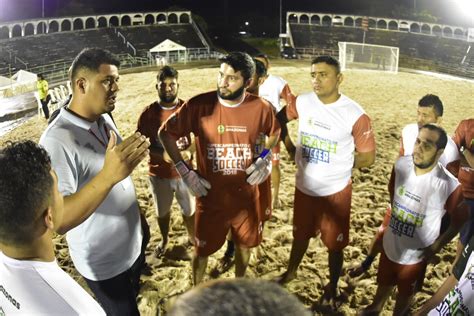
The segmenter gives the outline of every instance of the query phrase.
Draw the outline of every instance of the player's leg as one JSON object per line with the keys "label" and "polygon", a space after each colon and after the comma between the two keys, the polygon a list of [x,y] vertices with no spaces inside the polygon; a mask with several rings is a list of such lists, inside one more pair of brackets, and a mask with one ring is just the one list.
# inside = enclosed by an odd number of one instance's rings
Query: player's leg
{"label": "player's leg", "polygon": [[208,261],[208,256],[204,256],[194,255],[192,259],[192,265],[193,285],[195,286],[201,283],[205,273]]}
{"label": "player's leg", "polygon": [[244,277],[245,275],[246,269],[247,269],[251,253],[251,250],[242,246],[238,246],[237,248],[236,246],[235,259],[235,277]]}
{"label": "player's leg", "polygon": [[195,208],[195,198],[191,194],[182,180],[183,179],[176,179],[174,188],[177,201],[181,208],[183,218],[183,222],[185,226],[188,233],[188,239],[191,244],[194,245],[194,224],[195,218],[194,220]]}
{"label": "player's leg", "polygon": [[397,283],[398,291],[395,304],[393,315],[407,315],[415,294],[417,291],[421,290],[425,275],[427,265],[428,264],[424,261],[418,263],[409,265],[400,265]]}
{"label": "player's leg", "polygon": [[153,197],[156,206],[157,218],[158,225],[162,236],[162,240],[161,241],[155,250],[155,255],[160,258],[165,253],[168,242],[168,237],[170,221],[171,216],[170,212],[173,196],[173,191],[171,187],[169,179],[162,179],[154,176],[150,176],[149,178],[152,190]]}
{"label": "player's leg", "polygon": [[319,212],[315,211],[319,208],[316,197],[309,196],[300,191],[296,187],[295,191],[294,204],[293,233],[293,239],[287,271],[275,280],[281,284],[287,283],[295,278],[300,263],[308,247],[310,238],[314,237],[319,229],[320,220]]}
{"label": "player's leg", "polygon": [[273,201],[272,203],[273,209],[280,208],[281,205],[279,197],[280,179],[281,175],[280,162],[280,146],[278,143],[272,150],[272,164],[271,181],[273,188]]}

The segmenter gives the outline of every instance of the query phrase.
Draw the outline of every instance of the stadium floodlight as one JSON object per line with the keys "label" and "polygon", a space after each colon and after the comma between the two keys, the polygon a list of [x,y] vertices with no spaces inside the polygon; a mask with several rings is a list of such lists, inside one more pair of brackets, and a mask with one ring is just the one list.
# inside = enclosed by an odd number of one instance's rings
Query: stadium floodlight
{"label": "stadium floodlight", "polygon": [[474,27],[474,1],[472,0],[451,0],[455,3],[456,3],[462,12],[467,15]]}
{"label": "stadium floodlight", "polygon": [[384,71],[392,73],[398,73],[399,53],[399,48],[397,47],[348,42],[338,42],[339,50],[339,59],[341,66],[341,70],[352,69],[362,69]]}

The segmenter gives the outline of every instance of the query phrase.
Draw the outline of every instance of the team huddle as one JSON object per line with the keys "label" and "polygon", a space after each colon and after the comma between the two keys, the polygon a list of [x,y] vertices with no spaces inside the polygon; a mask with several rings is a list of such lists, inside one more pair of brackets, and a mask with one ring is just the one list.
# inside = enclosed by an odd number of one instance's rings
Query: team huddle
{"label": "team huddle", "polygon": [[[458,250],[452,274],[435,294],[414,314],[421,315],[474,314],[474,289],[472,283],[474,264],[474,118],[461,121],[451,139],[442,127],[443,103],[437,96],[430,94],[420,98],[416,124],[407,125],[402,131],[399,157],[394,163],[387,191],[390,201],[385,217],[368,249],[367,259],[343,272],[344,249],[349,243],[353,168],[367,168],[376,163],[376,144],[370,118],[359,104],[338,90],[344,78],[337,60],[329,56],[318,56],[311,61],[311,80],[313,91],[295,96],[285,80],[269,73],[269,60],[264,54],[251,58],[247,53],[233,52],[220,59],[216,90],[200,94],[186,101],[179,98],[178,70],[164,65],[155,77],[158,100],[147,106],[139,116],[135,134],[121,138],[112,116],[119,87],[119,61],[109,52],[95,47],[82,50],[73,62],[69,74],[72,85],[72,97],[43,132],[38,145],[30,141],[9,144],[0,151],[0,213],[4,219],[0,224],[0,315],[29,314],[139,315],[137,300],[141,272],[146,265],[145,253],[150,237],[149,227],[136,199],[131,173],[143,160],[148,159],[148,180],[156,207],[156,216],[162,239],[152,254],[158,258],[166,255],[169,238],[172,201],[175,196],[181,210],[189,247],[193,249],[191,264],[194,290],[178,298],[169,315],[206,314],[206,309],[197,310],[198,296],[208,295],[219,305],[217,288],[227,288],[221,284],[203,284],[209,257],[226,245],[226,251],[216,268],[220,274],[235,266],[235,277],[245,277],[252,251],[265,237],[265,222],[271,218],[272,210],[280,207],[280,143],[284,144],[290,158],[297,165],[293,209],[293,240],[286,271],[270,283],[268,290],[252,293],[252,281],[227,285],[247,287],[248,295],[261,297],[260,314],[310,314],[294,297],[286,298],[279,285],[297,278],[297,272],[312,237],[320,237],[328,253],[329,280],[324,286],[320,304],[336,312],[342,301],[338,283],[342,273],[358,277],[368,270],[379,252],[380,260],[377,275],[378,288],[372,303],[357,312],[361,315],[378,315],[396,286],[395,316],[410,313],[414,296],[422,287],[427,265],[436,253],[460,232]],[[59,267],[54,257],[53,232],[66,235],[71,259],[94,295],[95,300]],[[298,120],[297,139],[293,142],[285,125],[291,120]],[[232,308],[238,315],[240,297],[236,297]]]}

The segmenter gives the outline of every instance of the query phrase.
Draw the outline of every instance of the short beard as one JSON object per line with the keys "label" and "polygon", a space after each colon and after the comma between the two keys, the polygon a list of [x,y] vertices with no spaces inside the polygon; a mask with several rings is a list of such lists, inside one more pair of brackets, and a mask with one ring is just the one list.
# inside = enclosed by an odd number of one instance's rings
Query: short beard
{"label": "short beard", "polygon": [[436,160],[436,156],[434,156],[432,160],[428,162],[424,163],[415,163],[414,156],[413,158],[413,162],[416,167],[420,169],[427,169],[432,166],[435,162]]}
{"label": "short beard", "polygon": [[175,102],[176,98],[177,98],[177,94],[171,95],[173,96],[167,96],[165,93],[164,95],[160,94],[159,95],[160,101],[166,103],[171,103]]}
{"label": "short beard", "polygon": [[221,94],[219,87],[217,87],[217,93],[220,98],[224,100],[235,100],[241,97],[243,94],[245,90],[245,86],[243,86],[234,92],[226,96]]}

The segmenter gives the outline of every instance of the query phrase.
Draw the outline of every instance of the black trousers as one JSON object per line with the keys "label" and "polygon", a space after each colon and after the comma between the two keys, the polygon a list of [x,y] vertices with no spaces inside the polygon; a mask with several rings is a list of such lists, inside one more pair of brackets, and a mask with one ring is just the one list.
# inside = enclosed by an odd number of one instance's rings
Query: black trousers
{"label": "black trousers", "polygon": [[49,94],[44,100],[40,100],[41,104],[42,104],[42,108],[45,118],[48,119],[49,117],[49,111],[48,104],[51,99],[51,97]]}
{"label": "black trousers", "polygon": [[145,267],[146,261],[145,251],[150,240],[150,228],[144,215],[140,212],[141,225],[143,236],[140,255],[131,267],[122,273],[110,279],[98,281],[95,281],[84,278],[86,282],[107,315],[120,316],[140,316],[136,300],[139,293],[139,283],[142,270]]}

